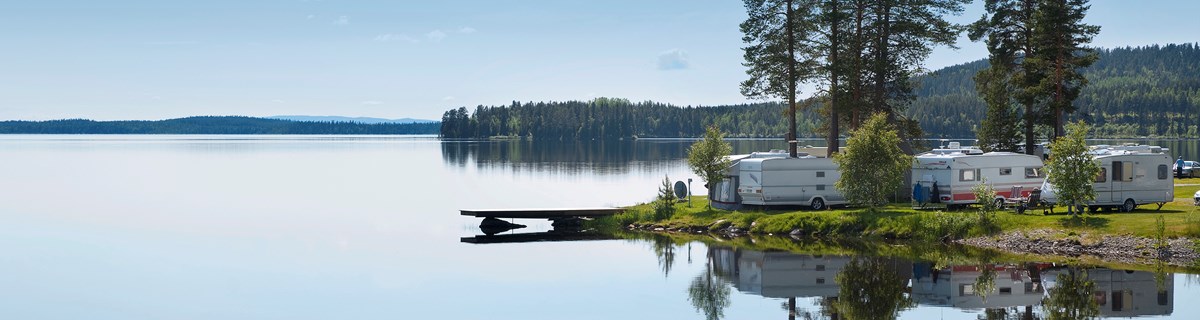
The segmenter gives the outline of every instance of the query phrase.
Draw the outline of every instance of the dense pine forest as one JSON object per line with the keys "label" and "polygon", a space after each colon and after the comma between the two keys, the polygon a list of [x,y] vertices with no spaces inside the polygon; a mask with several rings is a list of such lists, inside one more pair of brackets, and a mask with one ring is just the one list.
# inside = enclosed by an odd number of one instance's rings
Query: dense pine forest
{"label": "dense pine forest", "polygon": [[[681,107],[655,102],[631,102],[625,99],[611,98],[598,98],[590,101],[544,102],[514,103],[507,106],[477,106],[471,113],[465,107],[448,111],[443,115],[441,133],[444,138],[485,138],[501,136],[515,136],[554,140],[580,140],[659,137],[692,137],[701,135],[707,125],[716,124],[732,137],[779,137],[786,131],[786,118],[783,114],[784,105],[780,103],[767,103],[706,107]],[[815,119],[814,115],[806,113],[797,116],[803,120],[797,122],[802,132],[813,132],[816,127],[816,123],[803,119]]]}
{"label": "dense pine forest", "polygon": [[[773,102],[741,105],[685,107],[653,102],[631,102],[624,99],[600,98],[590,101],[546,102],[515,102],[506,106],[478,106],[472,111],[462,107],[443,114],[441,133],[444,138],[484,138],[500,136],[518,136],[536,139],[571,140],[612,139],[639,137],[695,137],[701,135],[707,125],[716,124],[732,137],[782,137],[787,132],[783,103]],[[1104,138],[1143,137],[1198,137],[1197,127],[1200,123],[1200,47],[1195,44],[1100,49],[1098,62],[1084,71],[1089,83],[1076,102],[1078,109],[1069,119],[1082,119],[1094,125],[1094,136]],[[909,118],[918,121],[927,137],[972,138],[987,109],[976,91],[973,76],[988,65],[985,59],[939,70],[914,78],[915,98],[904,112]],[[800,137],[820,137],[820,122],[815,112],[808,111],[797,114],[797,125]],[[816,108],[807,108],[813,101],[800,102],[802,111]]]}
{"label": "dense pine forest", "polygon": [[[1196,129],[1200,122],[1200,46],[1193,44],[1106,49],[1098,50],[1100,59],[1084,73],[1090,83],[1084,88],[1075,104],[1079,109],[1070,115],[1069,120],[1082,119],[1093,125],[1092,135],[1099,138],[1156,137],[1168,138],[1200,137]],[[985,116],[986,106],[977,94],[973,78],[978,71],[987,67],[985,60],[945,68],[919,78],[915,93],[917,97],[905,114],[918,121],[928,137],[975,137],[974,131]]]}
{"label": "dense pine forest", "polygon": [[237,116],[201,116],[155,121],[103,121],[81,120],[23,121],[0,121],[0,134],[438,134],[439,123],[385,124],[365,124],[349,122],[305,122]]}

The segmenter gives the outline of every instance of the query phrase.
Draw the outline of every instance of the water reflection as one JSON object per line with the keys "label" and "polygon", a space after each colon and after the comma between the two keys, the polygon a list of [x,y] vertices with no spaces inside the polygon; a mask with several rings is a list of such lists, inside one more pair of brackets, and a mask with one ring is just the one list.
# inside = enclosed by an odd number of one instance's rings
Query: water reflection
{"label": "water reflection", "polygon": [[[575,142],[506,140],[496,141],[447,141],[440,143],[444,163],[457,167],[472,167],[485,170],[509,169],[519,172],[548,172],[574,174],[583,172],[607,175],[617,175],[632,172],[661,172],[668,168],[680,165],[686,156],[686,150],[695,141],[683,139],[644,139],[633,141],[587,141]],[[787,148],[781,140],[733,140],[734,153],[746,153],[765,150]]]}
{"label": "water reflection", "polygon": [[[705,271],[695,278],[688,290],[690,301],[710,319],[720,318],[728,304],[720,300],[724,286],[710,281],[715,276],[740,292],[770,298],[787,299],[782,308],[790,319],[894,319],[909,309],[942,307],[977,313],[979,319],[1088,319],[1100,317],[1135,317],[1169,315],[1173,312],[1174,286],[1172,274],[1150,272],[1034,262],[960,264],[940,265],[933,262],[864,256],[811,255],[710,246]],[[812,300],[816,311],[797,306],[796,298]]]}
{"label": "water reflection", "polygon": [[[680,165],[686,157],[686,150],[695,141],[690,139],[641,139],[620,141],[537,141],[515,140],[475,141],[442,141],[441,148],[443,162],[451,166],[464,168],[469,166],[485,170],[509,169],[520,172],[559,173],[575,174],[582,173],[592,173],[606,175],[617,175],[632,172],[661,172],[665,169]],[[1133,143],[1158,145],[1170,148],[1172,157],[1181,156],[1187,159],[1200,159],[1200,144],[1184,140],[1090,140],[1089,144],[1110,144]],[[734,154],[775,149],[786,149],[786,145],[781,139],[757,140],[730,140]],[[824,146],[824,140],[801,140],[801,145]],[[930,147],[945,143],[940,140],[926,140]],[[973,140],[952,140],[962,142],[967,145],[974,145]]]}

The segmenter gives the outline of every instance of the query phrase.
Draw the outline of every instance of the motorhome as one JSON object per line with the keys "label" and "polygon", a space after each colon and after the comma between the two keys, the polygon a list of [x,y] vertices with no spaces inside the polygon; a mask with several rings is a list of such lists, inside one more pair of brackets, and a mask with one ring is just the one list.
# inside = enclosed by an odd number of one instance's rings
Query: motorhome
{"label": "motorhome", "polygon": [[[1174,200],[1171,167],[1173,163],[1169,155],[1162,152],[1163,148],[1145,148],[1094,146],[1090,153],[1100,165],[1101,172],[1096,176],[1093,186],[1096,200],[1086,204],[1091,211],[1102,209],[1118,209],[1123,212],[1133,211],[1138,205],[1154,203],[1160,206]],[[1051,203],[1057,203],[1054,186],[1047,180],[1042,187],[1044,200]]]}
{"label": "motorhome", "polygon": [[781,152],[766,152],[731,157],[734,162],[726,171],[726,177],[723,181],[716,183],[710,199],[714,206],[725,209],[737,209],[744,205],[768,206],[781,205],[806,206],[814,210],[822,210],[830,206],[847,204],[847,199],[833,186],[841,176],[837,165],[829,158],[815,156],[808,153],[799,153],[794,159]]}
{"label": "motorhome", "polygon": [[1008,197],[1026,197],[1033,189],[1042,185],[1045,177],[1042,160],[1038,156],[1007,152],[986,152],[974,147],[962,147],[956,142],[951,142],[946,148],[936,149],[915,156],[912,168],[912,182],[915,208],[929,208],[938,207],[943,204],[949,209],[955,209],[978,202],[972,190],[975,186],[985,182],[996,190],[997,198],[988,201],[1002,201]]}

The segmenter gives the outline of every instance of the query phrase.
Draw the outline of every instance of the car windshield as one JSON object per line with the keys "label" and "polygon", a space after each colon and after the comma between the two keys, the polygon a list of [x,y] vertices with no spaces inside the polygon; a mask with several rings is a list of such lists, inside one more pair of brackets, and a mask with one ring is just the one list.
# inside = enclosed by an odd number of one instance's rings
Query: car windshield
{"label": "car windshield", "polygon": [[1197,166],[1197,162],[1195,161],[1185,161],[1184,164],[1184,166]]}

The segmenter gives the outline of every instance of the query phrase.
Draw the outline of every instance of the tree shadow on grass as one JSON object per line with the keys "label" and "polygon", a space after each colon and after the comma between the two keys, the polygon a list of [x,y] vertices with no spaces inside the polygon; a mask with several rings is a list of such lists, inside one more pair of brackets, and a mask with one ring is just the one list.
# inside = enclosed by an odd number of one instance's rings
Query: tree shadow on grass
{"label": "tree shadow on grass", "polygon": [[1087,216],[1079,215],[1071,216],[1064,217],[1058,220],[1059,225],[1063,227],[1076,228],[1092,228],[1094,229],[1107,227],[1110,223],[1110,219],[1105,217],[1099,217],[1092,215]]}

